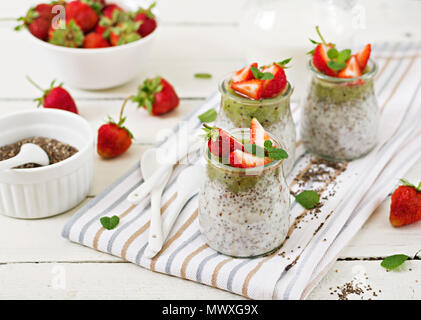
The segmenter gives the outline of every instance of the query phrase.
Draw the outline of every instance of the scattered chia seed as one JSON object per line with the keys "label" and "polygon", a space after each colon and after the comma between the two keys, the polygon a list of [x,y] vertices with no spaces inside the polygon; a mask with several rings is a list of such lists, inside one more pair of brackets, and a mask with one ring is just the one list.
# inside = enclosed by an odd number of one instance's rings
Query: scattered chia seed
{"label": "scattered chia seed", "polygon": [[[32,137],[30,138],[23,139],[11,144],[0,147],[0,161],[6,160],[15,156],[18,154],[22,145],[27,143],[31,143],[35,144],[39,146],[46,152],[48,156],[50,161],[50,165],[60,162],[70,157],[78,152],[78,150],[70,145],[66,144],[54,139],[42,137]],[[29,163],[16,167],[17,169],[32,168],[40,167],[40,164]]]}

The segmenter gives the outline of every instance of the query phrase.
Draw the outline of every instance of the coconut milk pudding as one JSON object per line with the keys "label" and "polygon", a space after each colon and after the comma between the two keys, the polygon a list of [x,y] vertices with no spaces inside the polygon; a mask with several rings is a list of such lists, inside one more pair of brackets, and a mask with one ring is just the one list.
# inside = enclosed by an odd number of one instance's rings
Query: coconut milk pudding
{"label": "coconut milk pudding", "polygon": [[[219,90],[221,93],[221,107],[216,122],[217,125],[228,129],[248,127],[252,119],[255,118],[261,123],[265,130],[272,133],[285,148],[289,155],[289,158],[285,160],[283,164],[285,175],[288,175],[292,168],[295,160],[296,138],[296,129],[293,120],[290,108],[290,99],[293,89],[285,77],[285,83],[282,91],[269,98],[265,98],[261,96],[257,99],[252,99],[247,96],[236,91],[232,87],[233,77],[231,74],[220,83]],[[269,82],[275,80],[265,80]]]}
{"label": "coconut milk pudding", "polygon": [[[200,191],[199,202],[199,221],[201,231],[209,246],[215,250],[226,255],[237,257],[254,257],[270,253],[278,248],[286,238],[289,227],[289,193],[282,169],[282,160],[259,160],[257,164],[255,158],[250,160],[249,156],[256,157],[239,149],[231,153],[228,162],[214,155],[207,146],[203,154],[206,160],[206,174]],[[246,129],[236,129],[231,132],[240,141],[251,133]],[[238,163],[235,167],[231,164]]]}
{"label": "coconut milk pudding", "polygon": [[330,160],[352,160],[363,156],[372,150],[376,144],[380,115],[374,91],[373,78],[377,67],[374,63],[370,63],[370,70],[359,80],[347,80],[321,76],[311,67],[313,74],[307,98],[302,112],[301,123],[301,135],[304,146],[311,152],[323,158]]}

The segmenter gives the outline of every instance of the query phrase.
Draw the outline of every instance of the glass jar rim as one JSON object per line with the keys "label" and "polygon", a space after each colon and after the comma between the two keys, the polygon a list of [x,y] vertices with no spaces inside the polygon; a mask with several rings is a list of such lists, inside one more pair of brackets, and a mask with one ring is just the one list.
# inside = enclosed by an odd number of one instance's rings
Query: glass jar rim
{"label": "glass jar rim", "polygon": [[[219,169],[224,170],[228,172],[246,175],[259,175],[266,171],[271,170],[280,166],[283,162],[283,160],[274,160],[264,166],[260,166],[251,168],[241,168],[233,167],[216,160],[211,154],[208,147],[207,141],[203,149],[203,154],[206,160]],[[236,128],[229,131],[233,135],[249,132],[251,130],[248,128]],[[273,141],[276,146],[281,147],[285,150],[284,146],[275,139],[273,135],[267,132],[267,133]]]}
{"label": "glass jar rim", "polygon": [[312,59],[309,59],[308,66],[309,70],[318,78],[324,80],[335,83],[345,83],[354,82],[360,79],[364,80],[368,80],[374,77],[374,76],[377,72],[377,66],[376,62],[371,59],[369,60],[367,64],[369,67],[369,71],[365,73],[358,77],[348,78],[343,78],[333,77],[325,74],[316,69],[312,62]]}
{"label": "glass jar rim", "polygon": [[240,96],[241,95],[235,95],[227,90],[227,85],[232,77],[233,73],[229,73],[221,80],[218,86],[219,92],[223,95],[229,95],[231,99],[244,105],[257,105],[255,104],[263,105],[267,104],[268,105],[278,103],[283,100],[287,99],[293,94],[294,88],[288,80],[286,87],[282,93],[272,98],[263,99],[259,100],[255,100]]}

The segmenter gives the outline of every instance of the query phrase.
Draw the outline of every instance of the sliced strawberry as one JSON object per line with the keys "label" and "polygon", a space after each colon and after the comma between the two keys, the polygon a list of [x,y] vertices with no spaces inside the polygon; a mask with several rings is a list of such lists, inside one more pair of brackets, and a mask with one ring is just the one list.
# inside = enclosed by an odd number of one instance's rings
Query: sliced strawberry
{"label": "sliced strawberry", "polygon": [[284,69],[276,63],[272,63],[274,64],[264,67],[261,71],[264,73],[268,72],[274,75],[274,78],[270,80],[265,80],[264,87],[262,95],[262,98],[270,98],[275,96],[281,92],[286,87],[287,81],[286,75]]}
{"label": "sliced strawberry", "polygon": [[327,64],[329,60],[329,58],[327,54],[327,49],[328,51],[329,47],[324,45],[321,43],[319,43],[314,50],[313,57],[313,63],[314,67],[318,69],[321,72],[327,75],[335,77],[337,72],[329,68]]}
{"label": "sliced strawberry", "polygon": [[355,54],[359,66],[361,71],[363,71],[365,68],[370,57],[371,51],[371,44],[367,44],[362,50]]}
{"label": "sliced strawberry", "polygon": [[257,63],[253,63],[235,72],[232,77],[232,82],[239,82],[253,79],[254,78],[253,74],[251,70],[252,67],[258,67],[258,65]]}
{"label": "sliced strawberry", "polygon": [[234,83],[231,84],[231,88],[235,91],[255,100],[259,100],[262,96],[264,83],[264,80],[253,79],[251,80],[250,80]]}
{"label": "sliced strawberry", "polygon": [[237,150],[244,150],[244,145],[234,137],[225,131],[219,128],[215,127],[211,127],[205,124],[203,129],[206,131],[208,138],[208,147],[210,152],[215,155],[219,157],[228,157],[231,152]]}
{"label": "sliced strawberry", "polygon": [[255,144],[261,147],[264,147],[265,135],[267,135],[264,129],[257,119],[253,118],[251,122],[250,129],[250,143]]}
{"label": "sliced strawberry", "polygon": [[338,77],[341,78],[352,78],[361,76],[361,71],[357,60],[355,56],[352,56],[347,62],[346,67],[342,70],[339,72]]}
{"label": "sliced strawberry", "polygon": [[234,167],[243,168],[251,168],[264,165],[271,162],[272,161],[268,158],[261,158],[249,153],[245,152],[241,150],[236,150],[230,153],[230,165]]}

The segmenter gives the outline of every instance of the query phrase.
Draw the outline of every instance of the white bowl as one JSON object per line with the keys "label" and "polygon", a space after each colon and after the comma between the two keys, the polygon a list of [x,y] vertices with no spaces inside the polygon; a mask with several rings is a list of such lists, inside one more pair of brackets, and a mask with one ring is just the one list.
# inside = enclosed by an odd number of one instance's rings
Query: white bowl
{"label": "white bowl", "polygon": [[148,62],[148,58],[159,27],[159,20],[158,26],[152,33],[141,39],[131,43],[123,45],[96,49],[70,48],[51,44],[41,40],[32,35],[29,31],[26,31],[27,37],[33,41],[34,47],[38,52],[38,56],[44,61],[39,62],[51,69],[56,74],[58,78],[66,84],[77,88],[90,90],[107,89],[121,85],[135,78]]}
{"label": "white bowl", "polygon": [[78,152],[67,159],[52,165],[29,169],[13,169],[0,171],[0,214],[16,218],[33,219],[48,217],[62,213],[74,207],[84,200],[90,189],[93,180],[94,138],[88,122],[81,117],[73,113],[55,109],[41,109],[14,113],[0,118],[0,126],[2,130],[0,137],[0,146],[10,144],[25,138],[34,137],[44,137],[53,138],[77,148]]}

